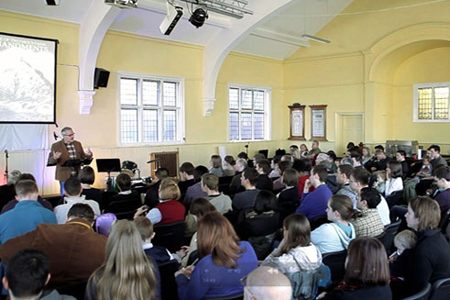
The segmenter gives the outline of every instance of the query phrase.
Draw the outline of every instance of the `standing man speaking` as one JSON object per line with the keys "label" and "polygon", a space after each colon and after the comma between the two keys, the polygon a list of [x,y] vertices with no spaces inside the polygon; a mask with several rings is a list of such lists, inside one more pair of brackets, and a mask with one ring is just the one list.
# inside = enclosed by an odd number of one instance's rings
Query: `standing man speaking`
{"label": "standing man speaking", "polygon": [[75,133],[73,131],[71,127],[64,127],[61,131],[63,139],[51,145],[51,152],[49,156],[48,165],[56,165],[56,173],[55,177],[60,183],[60,187],[61,195],[64,195],[64,183],[68,178],[78,176],[80,166],[69,167],[63,166],[66,161],[76,159],[80,159],[82,160],[91,158],[93,154],[89,148],[85,153],[82,146],[82,145],[79,141],[75,141],[74,137]]}

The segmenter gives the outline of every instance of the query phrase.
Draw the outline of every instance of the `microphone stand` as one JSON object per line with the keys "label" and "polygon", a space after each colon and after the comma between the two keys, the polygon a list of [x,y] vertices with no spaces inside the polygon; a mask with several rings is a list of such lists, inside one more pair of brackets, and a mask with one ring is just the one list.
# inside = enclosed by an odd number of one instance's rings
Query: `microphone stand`
{"label": "microphone stand", "polygon": [[9,155],[8,150],[6,150],[4,151],[5,155],[5,163],[6,161],[5,166],[6,164],[5,168],[4,177],[6,181],[7,184],[8,182],[8,161]]}

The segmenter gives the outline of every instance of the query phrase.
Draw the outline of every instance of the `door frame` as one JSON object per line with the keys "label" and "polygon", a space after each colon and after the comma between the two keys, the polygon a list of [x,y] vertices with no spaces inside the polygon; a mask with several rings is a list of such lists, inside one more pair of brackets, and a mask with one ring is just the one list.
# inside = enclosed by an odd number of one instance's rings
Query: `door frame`
{"label": "door frame", "polygon": [[[365,125],[365,113],[363,112],[336,112],[335,115],[335,127],[336,147],[336,151],[338,151],[338,146],[339,148],[340,143],[346,143],[343,141],[341,141],[341,136],[339,133],[340,127],[343,117],[350,116],[360,116],[362,121],[362,141],[364,143],[365,143],[365,130],[366,132]],[[355,141],[355,143],[357,143],[361,142],[361,141]],[[345,146],[344,144],[344,148],[345,150]]]}

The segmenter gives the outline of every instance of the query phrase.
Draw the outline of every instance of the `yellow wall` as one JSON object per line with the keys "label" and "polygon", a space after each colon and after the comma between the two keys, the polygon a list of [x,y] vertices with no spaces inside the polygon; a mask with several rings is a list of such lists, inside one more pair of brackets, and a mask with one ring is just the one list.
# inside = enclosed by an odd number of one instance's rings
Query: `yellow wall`
{"label": "yellow wall", "polygon": [[[450,50],[448,37],[450,10],[450,2],[443,2],[421,5],[428,1],[418,0],[401,0],[397,1],[385,0],[356,0],[339,15],[315,35],[331,40],[331,44],[322,44],[311,42],[311,48],[301,48],[284,62],[284,85],[286,102],[291,98],[303,104],[328,104],[327,129],[336,124],[337,114],[364,112],[365,122],[365,142],[372,144],[384,143],[388,139],[416,139],[425,146],[435,142],[441,144],[445,154],[450,150],[450,137],[441,133],[450,130],[449,123],[431,124],[412,123],[413,95],[412,85],[416,83],[450,81],[449,63],[445,60]],[[329,142],[337,142],[333,130],[328,130]],[[403,6],[411,6],[399,9],[393,9]],[[342,146],[334,144],[336,148]]]}

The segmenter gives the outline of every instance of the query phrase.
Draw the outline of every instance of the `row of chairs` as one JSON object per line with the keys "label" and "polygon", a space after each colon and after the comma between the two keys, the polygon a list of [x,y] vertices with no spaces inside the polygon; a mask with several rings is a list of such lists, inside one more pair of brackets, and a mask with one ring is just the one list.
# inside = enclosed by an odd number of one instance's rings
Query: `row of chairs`
{"label": "row of chairs", "polygon": [[432,285],[429,282],[426,287],[422,290],[416,294],[409,297],[402,299],[405,300],[446,300],[450,299],[450,278],[447,278],[436,281]]}

